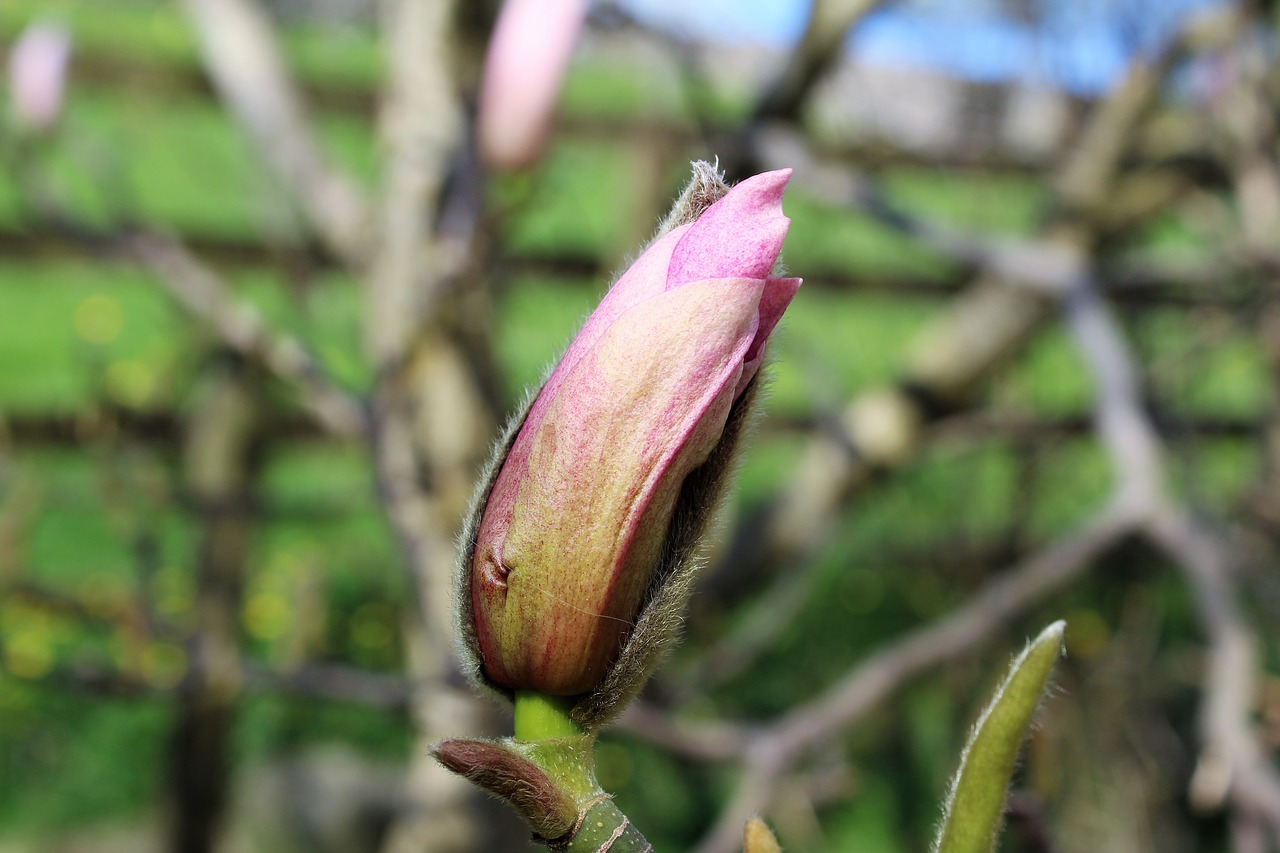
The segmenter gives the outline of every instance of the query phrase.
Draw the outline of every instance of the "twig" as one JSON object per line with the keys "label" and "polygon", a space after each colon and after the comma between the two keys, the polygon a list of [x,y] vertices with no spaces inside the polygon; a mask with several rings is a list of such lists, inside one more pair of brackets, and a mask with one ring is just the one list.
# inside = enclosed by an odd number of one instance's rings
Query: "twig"
{"label": "twig", "polygon": [[265,691],[296,694],[331,701],[347,702],[394,712],[402,712],[408,709],[414,686],[411,681],[401,676],[340,665],[313,663],[285,670],[267,667],[254,663],[245,663],[246,687]]}
{"label": "twig", "polygon": [[794,120],[814,87],[828,67],[838,58],[850,32],[879,6],[883,5],[883,0],[816,0],[799,45],[790,55],[787,65],[759,102],[754,117],[755,121]]}
{"label": "twig", "polygon": [[630,706],[615,724],[619,730],[632,733],[681,755],[708,761],[725,761],[739,757],[744,746],[752,741],[759,728],[722,720],[710,721],[694,721],[674,715],[641,701]]}
{"label": "twig", "polygon": [[816,199],[837,207],[851,207],[870,216],[881,224],[916,240],[929,249],[952,261],[983,270],[995,276],[1016,281],[1051,294],[1059,294],[1069,289],[1080,272],[1081,253],[1050,238],[993,238],[962,229],[907,211],[888,197],[874,178],[842,163],[820,160],[800,132],[790,128],[772,127],[756,134],[756,148],[762,165],[771,168],[794,167],[794,184]]}
{"label": "twig", "polygon": [[1170,507],[1152,519],[1146,531],[1181,568],[1192,589],[1209,646],[1203,669],[1204,682],[1200,725],[1201,751],[1191,785],[1192,804],[1203,810],[1216,810],[1229,800],[1247,819],[1260,821],[1269,828],[1274,840],[1280,844],[1280,776],[1272,765],[1252,719],[1256,702],[1259,663],[1256,638],[1239,606],[1231,555],[1217,534],[1178,507]]}
{"label": "twig", "polygon": [[1209,646],[1205,667],[1201,725],[1202,751],[1192,783],[1192,801],[1201,808],[1216,809],[1229,800],[1250,819],[1263,821],[1280,842],[1280,775],[1270,766],[1252,719],[1258,668],[1256,641],[1237,600],[1231,550],[1218,535],[1169,496],[1161,468],[1161,440],[1142,409],[1137,365],[1116,323],[1086,278],[1068,302],[1068,325],[1094,380],[1098,429],[1116,471],[1118,493],[1143,514],[1142,530],[1177,563],[1194,594]]}
{"label": "twig", "polygon": [[345,438],[359,438],[365,434],[366,416],[361,403],[331,382],[317,361],[298,339],[272,329],[254,308],[235,298],[227,284],[175,240],[152,234],[140,234],[123,240],[128,251],[157,276],[183,306],[193,315],[208,324],[228,346],[247,357],[260,362],[279,378],[298,390],[302,404],[326,430]]}
{"label": "twig", "polygon": [[[1077,578],[1102,553],[1135,529],[1138,520],[1130,503],[1113,501],[1075,532],[1005,571],[953,613],[892,643],[861,662],[823,695],[794,708],[778,721],[751,733],[734,746],[744,752],[746,765],[736,793],[704,841],[696,848],[697,853],[728,853],[735,850],[745,819],[766,807],[779,782],[804,753],[864,717],[915,677],[934,667],[967,654],[1008,625],[1011,621]],[[717,751],[726,757],[734,751],[718,746]]]}
{"label": "twig", "polygon": [[150,614],[143,613],[133,602],[91,602],[82,597],[64,593],[27,580],[14,580],[1,585],[0,589],[8,600],[25,603],[44,611],[59,613],[84,622],[98,622],[116,626],[127,626],[147,633],[153,637],[174,639],[182,636],[177,626],[167,622],[155,626],[157,630],[151,631],[148,623]]}
{"label": "twig", "polygon": [[252,533],[257,523],[252,498],[255,489],[261,373],[238,364],[212,369],[195,398],[183,450],[183,474],[186,492],[195,512],[200,531],[194,557],[196,584],[193,630],[184,644],[188,662],[169,738],[167,791],[173,815],[167,832],[171,850],[211,853],[225,819],[231,775],[227,754],[243,687],[238,644],[244,580],[247,571]]}
{"label": "twig", "polygon": [[462,135],[461,115],[454,98],[447,61],[449,24],[453,3],[422,0],[387,0],[382,12],[390,70],[378,122],[385,152],[383,183],[377,214],[378,238],[368,274],[365,313],[367,346],[380,372],[398,364],[406,357],[434,297],[438,295],[441,277],[432,254],[436,222],[435,207],[449,168],[449,160]]}
{"label": "twig", "polygon": [[487,734],[475,702],[464,702],[440,687],[457,671],[451,639],[454,539],[489,428],[461,354],[443,330],[449,319],[441,309],[442,298],[472,255],[477,211],[463,194],[441,199],[451,167],[459,185],[471,174],[464,157],[453,157],[464,136],[449,60],[454,3],[437,0],[383,0],[381,14],[389,71],[379,119],[385,166],[377,212],[377,237],[365,280],[364,318],[366,347],[377,371],[371,435],[381,496],[413,579],[417,606],[405,624],[408,666],[416,685],[410,701],[420,743],[407,773],[406,796],[411,804],[387,832],[383,853],[414,853],[466,849],[504,849],[504,843],[485,836],[502,835],[515,821],[480,819],[483,795],[463,778],[451,774],[432,759],[428,744],[443,737]]}
{"label": "twig", "polygon": [[253,0],[183,0],[195,24],[206,69],[224,101],[244,125],[277,176],[299,201],[304,213],[334,253],[356,267],[367,251],[368,211],[359,186],[323,153],[308,120],[301,96],[285,65],[276,32],[263,9]]}

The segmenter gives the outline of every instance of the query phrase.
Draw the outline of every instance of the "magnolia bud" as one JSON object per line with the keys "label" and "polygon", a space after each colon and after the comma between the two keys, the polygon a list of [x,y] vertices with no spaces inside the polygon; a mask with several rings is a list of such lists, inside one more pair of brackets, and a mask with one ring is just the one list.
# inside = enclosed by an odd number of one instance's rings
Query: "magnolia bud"
{"label": "magnolia bud", "polygon": [[507,0],[500,11],[488,49],[477,109],[477,132],[481,154],[488,165],[500,169],[521,169],[532,165],[540,156],[550,129],[562,80],[586,12],[586,0]]}
{"label": "magnolia bud", "polygon": [[506,692],[522,690],[582,698],[572,713],[588,729],[606,722],[635,694],[674,638],[687,593],[697,542],[716,507],[754,398],[755,382],[767,340],[801,282],[772,275],[789,223],[779,205],[790,171],[755,176],[730,190],[693,220],[659,237],[619,279],[578,334],[506,442],[500,464],[482,489],[463,556],[461,613],[466,644],[482,682]]}
{"label": "magnolia bud", "polygon": [[60,115],[63,103],[66,72],[70,57],[71,43],[69,34],[63,27],[49,23],[35,23],[24,30],[9,54],[9,87],[12,100],[11,108],[16,119],[22,126],[41,132],[51,130]]}

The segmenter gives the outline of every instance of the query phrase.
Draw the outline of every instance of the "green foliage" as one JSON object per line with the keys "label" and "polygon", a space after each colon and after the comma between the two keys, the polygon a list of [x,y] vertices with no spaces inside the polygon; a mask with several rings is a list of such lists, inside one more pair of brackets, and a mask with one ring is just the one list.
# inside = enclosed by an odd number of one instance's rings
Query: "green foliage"
{"label": "green foliage", "polygon": [[[78,52],[99,56],[117,57],[123,55],[151,65],[158,71],[197,73],[197,43],[180,5],[166,0],[110,0],[109,7],[80,0],[8,0],[0,9],[0,39],[9,41],[29,22],[36,19],[54,19],[69,27]],[[303,81],[335,85],[364,91],[381,77],[381,56],[377,44],[368,32],[330,27],[294,25],[284,31],[284,53],[295,71]]]}
{"label": "green foliage", "polygon": [[[495,348],[503,374],[507,379],[508,398],[515,400],[526,389],[539,383],[553,360],[562,352],[596,303],[604,284],[593,282],[567,282],[533,277],[513,279],[495,317]],[[528,323],[529,317],[538,317],[538,323]]]}
{"label": "green foliage", "polygon": [[831,853],[856,850],[860,853],[900,853],[908,848],[900,841],[900,805],[893,789],[884,780],[872,777],[867,779],[847,806],[831,819],[827,843],[822,849]]}
{"label": "green foliage", "polygon": [[236,758],[243,764],[275,754],[287,754],[309,745],[342,742],[373,756],[404,762],[415,744],[410,726],[402,717],[353,703],[319,702],[307,697],[276,696],[264,694],[250,697],[241,708],[235,735]]}
{"label": "green foliage", "polygon": [[597,751],[597,771],[602,787],[614,795],[632,821],[641,826],[656,850],[684,850],[691,846],[705,827],[705,817],[717,804],[711,792],[715,789],[714,780],[706,769],[675,759],[647,742],[605,732]]}
{"label": "green foliage", "polygon": [[794,269],[797,259],[802,259],[811,270],[834,270],[845,274],[852,273],[871,278],[899,276],[918,279],[944,280],[952,265],[920,247],[916,242],[876,222],[867,215],[844,208],[818,202],[806,196],[801,189],[787,194],[786,212],[793,223],[784,247],[783,259]]}
{"label": "green foliage", "polygon": [[36,685],[0,675],[0,791],[0,825],[27,835],[135,811],[139,803],[151,801],[161,789],[165,738],[172,709],[168,702],[85,703],[82,698],[53,686]]}
{"label": "green foliage", "polygon": [[[626,151],[616,145],[590,140],[565,139],[556,142],[539,167],[531,187],[527,176],[512,178],[506,188],[499,187],[497,192],[516,195],[521,188],[535,192],[509,221],[504,242],[511,251],[536,255],[566,255],[608,260],[611,253],[623,254],[637,247],[618,245],[633,209],[617,200],[628,198],[634,191],[628,179],[631,172]],[[646,223],[635,236],[638,242],[647,238],[655,223]],[[609,282],[600,282],[602,290]],[[548,185],[556,189],[547,193]]]}
{"label": "green foliage", "polygon": [[[43,412],[69,413],[86,408],[103,397],[127,406],[173,402],[164,395],[167,382],[178,378],[181,328],[170,302],[144,276],[128,268],[60,261],[40,263],[0,263],[0,364],[11,366],[0,370],[0,408],[10,413]],[[15,368],[19,365],[40,366],[37,370]]]}
{"label": "green foliage", "polygon": [[891,382],[902,365],[901,342],[910,340],[933,315],[934,307],[921,301],[904,300],[885,294],[839,292],[821,289],[821,279],[802,288],[804,299],[797,299],[788,310],[779,331],[771,341],[768,415],[803,415],[817,406],[835,407],[844,402],[853,391]]}
{"label": "green foliage", "polygon": [[[1043,184],[1018,175],[971,171],[949,172],[923,168],[901,168],[887,175],[885,185],[900,206],[906,209],[933,219],[951,223],[961,230],[1006,235],[1026,235],[1031,233],[1048,198],[1048,192]],[[994,197],[999,203],[989,203]]]}

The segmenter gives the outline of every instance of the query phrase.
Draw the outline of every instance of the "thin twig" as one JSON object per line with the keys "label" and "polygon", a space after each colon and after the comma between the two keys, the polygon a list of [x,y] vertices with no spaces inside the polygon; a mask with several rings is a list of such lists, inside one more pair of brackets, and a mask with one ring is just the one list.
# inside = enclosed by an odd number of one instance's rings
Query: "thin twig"
{"label": "thin twig", "polygon": [[1252,720],[1259,666],[1255,637],[1239,605],[1232,550],[1217,532],[1198,520],[1169,494],[1161,467],[1162,447],[1159,435],[1143,410],[1137,363],[1118,326],[1087,278],[1068,301],[1068,325],[1094,380],[1098,431],[1110,455],[1119,493],[1136,506],[1144,506],[1142,530],[1177,564],[1196,601],[1209,646],[1205,665],[1201,720],[1202,749],[1191,789],[1192,802],[1204,809],[1217,809],[1229,800],[1248,817],[1264,821],[1280,842],[1280,776],[1271,765]]}
{"label": "thin twig", "polygon": [[210,326],[228,346],[247,357],[260,362],[275,375],[299,392],[301,402],[320,424],[335,435],[345,438],[359,438],[365,434],[366,418],[362,404],[331,381],[317,361],[300,340],[271,328],[260,314],[248,304],[236,298],[228,285],[175,240],[155,234],[139,234],[124,239],[126,248],[138,261],[155,274],[187,311]]}
{"label": "thin twig", "polygon": [[200,42],[205,67],[225,103],[243,124],[278,178],[298,200],[304,213],[333,252],[356,268],[367,251],[369,219],[367,205],[359,185],[326,156],[308,119],[302,97],[285,64],[277,34],[266,12],[253,0],[184,0]]}
{"label": "thin twig", "polygon": [[777,722],[749,732],[732,750],[717,745],[716,749],[725,759],[742,749],[746,764],[735,795],[703,842],[696,849],[698,853],[728,853],[736,848],[744,820],[767,806],[778,783],[805,753],[866,716],[912,679],[937,666],[970,653],[1017,618],[1077,578],[1095,562],[1097,557],[1137,527],[1138,519],[1131,504],[1114,500],[1076,531],[1008,569],[951,614],[891,643],[860,663],[823,695],[795,707]]}

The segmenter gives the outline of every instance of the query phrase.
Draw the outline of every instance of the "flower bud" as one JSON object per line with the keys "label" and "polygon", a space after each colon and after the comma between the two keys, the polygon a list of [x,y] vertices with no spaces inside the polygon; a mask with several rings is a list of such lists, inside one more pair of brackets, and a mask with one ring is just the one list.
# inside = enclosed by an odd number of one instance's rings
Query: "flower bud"
{"label": "flower bud", "polygon": [[562,80],[586,13],[586,0],[506,0],[499,14],[488,49],[477,109],[477,136],[484,162],[495,168],[515,170],[531,166],[541,154],[550,129]]}
{"label": "flower bud", "polygon": [[[734,187],[697,216],[656,239],[604,297],[546,381],[508,441],[500,464],[482,491],[464,551],[461,612],[464,636],[482,681],[503,691],[532,690],[554,695],[585,697],[574,710],[575,718],[589,729],[615,713],[639,688],[674,637],[687,594],[696,545],[728,478],[737,442],[749,415],[766,342],[801,282],[772,275],[789,223],[779,205],[790,171],[760,174]],[[710,166],[699,164],[704,189]]]}
{"label": "flower bud", "polygon": [[70,36],[63,27],[49,23],[35,23],[24,30],[14,45],[9,56],[9,85],[12,111],[19,124],[34,131],[47,132],[53,128],[62,110],[67,67],[69,63],[71,48]]}

